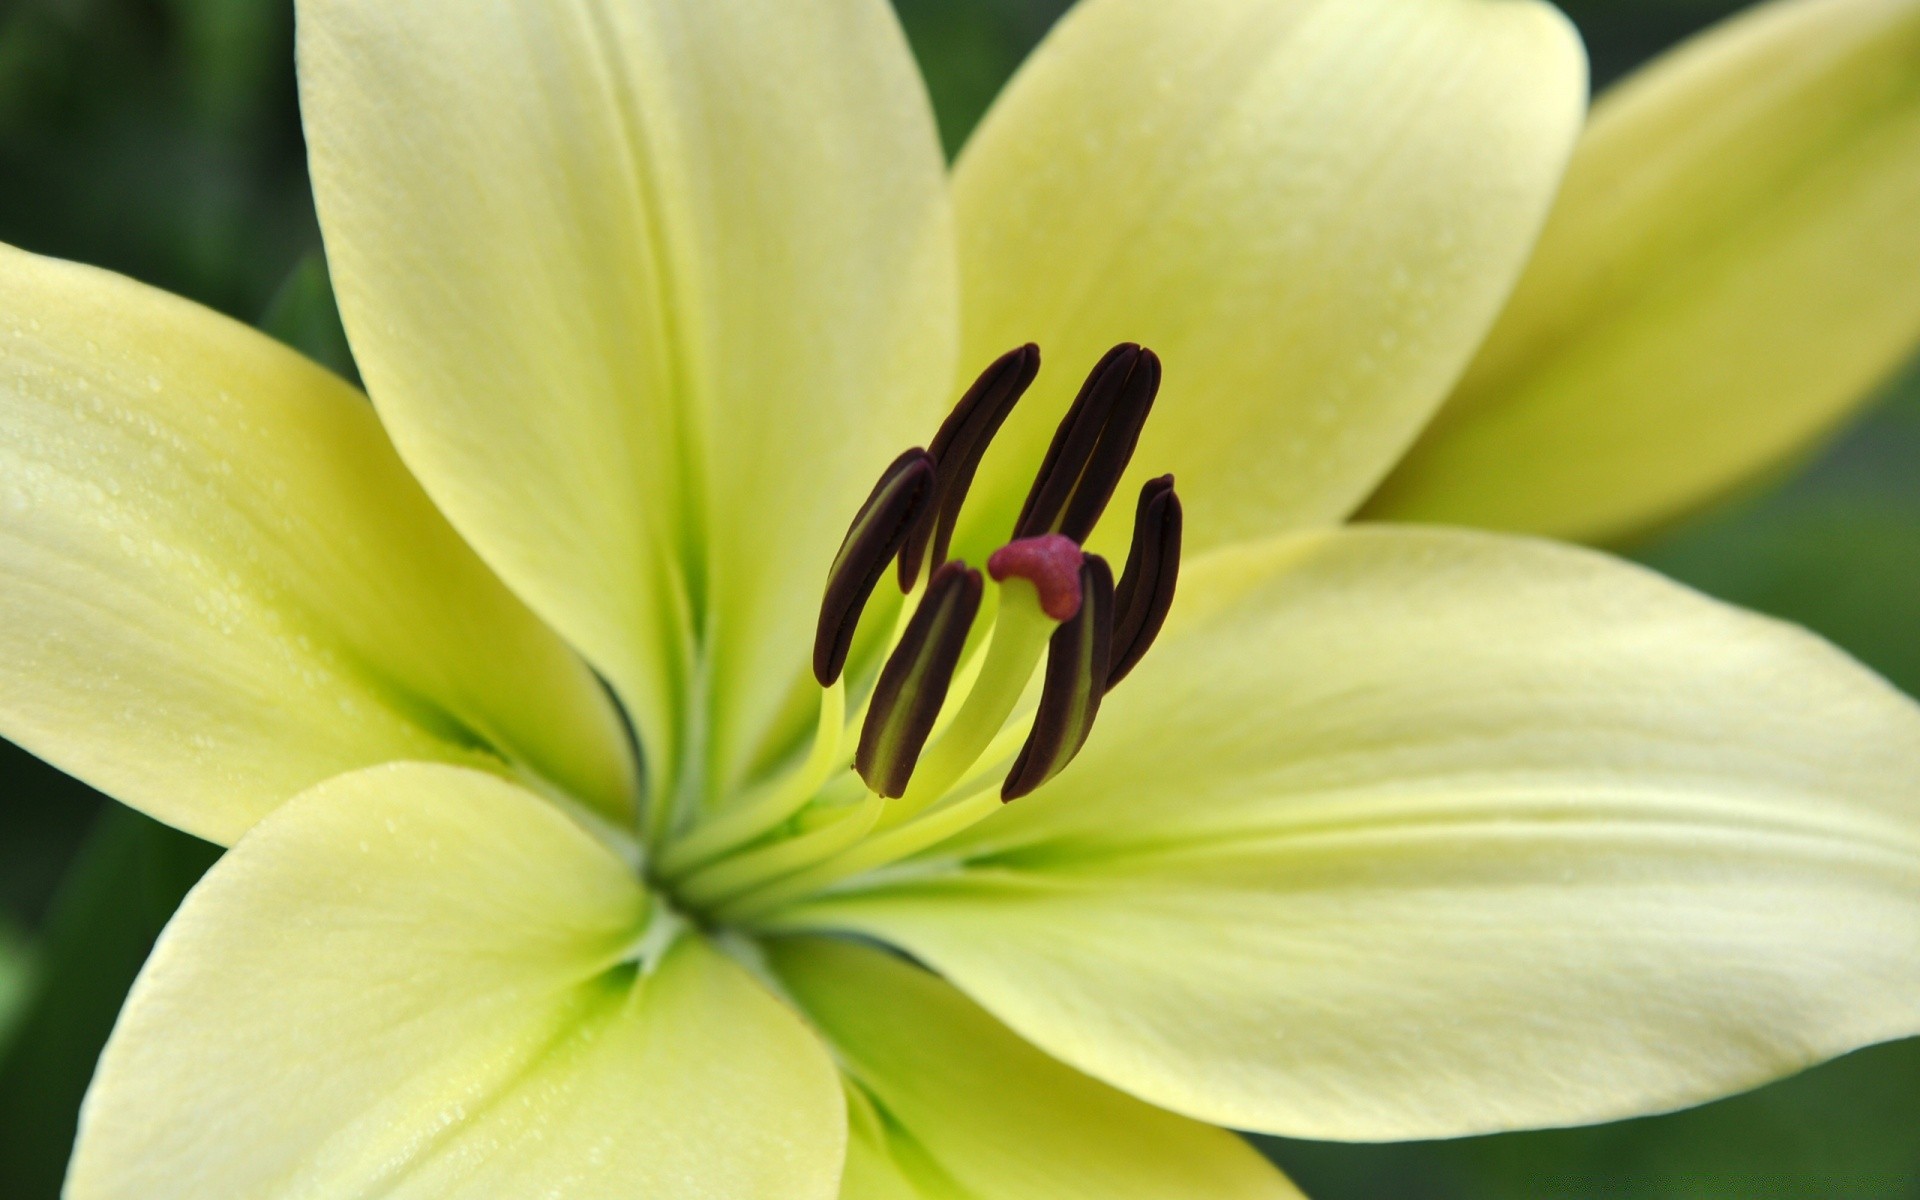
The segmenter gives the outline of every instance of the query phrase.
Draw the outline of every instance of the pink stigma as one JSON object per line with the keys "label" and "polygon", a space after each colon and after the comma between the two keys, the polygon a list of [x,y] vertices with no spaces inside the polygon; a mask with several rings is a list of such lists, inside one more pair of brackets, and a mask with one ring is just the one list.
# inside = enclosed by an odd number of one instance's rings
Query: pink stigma
{"label": "pink stigma", "polygon": [[1067,536],[1055,532],[1012,541],[992,554],[987,563],[988,573],[997,583],[1015,575],[1029,580],[1037,590],[1042,610],[1053,620],[1064,622],[1076,616],[1081,606],[1081,567],[1085,556],[1080,546]]}

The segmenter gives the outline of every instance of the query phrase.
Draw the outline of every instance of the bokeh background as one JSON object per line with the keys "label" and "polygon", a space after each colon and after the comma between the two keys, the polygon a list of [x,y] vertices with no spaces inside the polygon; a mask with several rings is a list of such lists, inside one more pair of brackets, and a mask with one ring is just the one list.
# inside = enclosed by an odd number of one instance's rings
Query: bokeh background
{"label": "bokeh background", "polygon": [[[348,375],[353,367],[328,294],[305,172],[292,63],[292,0],[0,0],[0,241],[110,267],[258,324]],[[1268,1139],[1260,1144],[1318,1200],[1536,1200],[1559,1197],[1797,1197],[1920,1198],[1920,1040],[1874,1048],[1747,1095],[1683,1113],[1584,1129],[1390,1146],[1348,1146]],[[167,916],[216,851],[120,807],[15,748],[0,742],[0,1198],[51,1200],[57,1192],[82,1092],[122,997]],[[1915,694],[1920,694],[1920,372],[1907,372],[1835,441],[1765,486],[1625,552],[1707,592],[1811,626]],[[928,79],[948,150],[956,150],[1009,74],[1065,8],[1068,0],[895,0]],[[1684,36],[1742,6],[1729,0],[1566,0],[1589,43],[1599,88]]]}

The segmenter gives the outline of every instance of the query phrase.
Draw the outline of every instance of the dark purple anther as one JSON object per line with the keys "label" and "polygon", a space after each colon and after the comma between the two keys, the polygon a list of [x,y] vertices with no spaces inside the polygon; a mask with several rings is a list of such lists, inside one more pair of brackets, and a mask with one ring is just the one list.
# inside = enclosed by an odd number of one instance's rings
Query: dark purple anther
{"label": "dark purple anther", "polygon": [[903,795],[952,682],[968,634],[980,605],[984,583],[979,573],[956,561],[938,568],[902,638],[882,670],[873,695],[856,754],[855,767],[867,786],[880,795],[891,799]]}
{"label": "dark purple anther", "polygon": [[1164,624],[1173,602],[1178,573],[1183,529],[1183,514],[1171,474],[1150,481],[1142,487],[1137,507],[1131,547],[1116,595],[1116,615],[1112,666],[1106,686],[1110,691],[1142,660]]}
{"label": "dark purple anther", "polygon": [[843,669],[863,610],[882,573],[928,510],[936,477],[932,459],[926,450],[915,448],[904,452],[890,464],[856,515],[831,566],[816,630],[812,664],[815,677],[824,688],[837,680]]}
{"label": "dark purple anther", "polygon": [[1108,564],[1097,555],[1087,555],[1079,573],[1083,601],[1076,615],[1056,629],[1049,643],[1042,695],[1032,730],[1002,787],[1002,801],[1011,801],[1029,794],[1061,771],[1082,748],[1091,730],[1107,685],[1113,636],[1115,601],[1114,581]]}
{"label": "dark purple anther", "polygon": [[900,556],[900,583],[903,591],[911,589],[931,548],[931,565],[936,568],[944,563],[961,510],[984,453],[1010,413],[1034,381],[1040,366],[1040,348],[1030,343],[1000,357],[983,372],[946,419],[929,448],[936,470],[932,519],[918,523]]}
{"label": "dark purple anther", "polygon": [[1127,342],[1110,350],[1093,370],[1056,432],[1013,530],[1016,539],[1057,531],[1083,544],[1094,528],[1126,470],[1157,395],[1161,379],[1161,362],[1153,352]]}

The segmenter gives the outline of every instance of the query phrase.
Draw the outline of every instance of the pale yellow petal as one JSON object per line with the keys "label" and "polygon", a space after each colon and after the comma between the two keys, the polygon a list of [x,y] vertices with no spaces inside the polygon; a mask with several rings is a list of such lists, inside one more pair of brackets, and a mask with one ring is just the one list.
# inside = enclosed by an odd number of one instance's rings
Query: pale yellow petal
{"label": "pale yellow petal", "polygon": [[685,747],[712,733],[718,777],[753,752],[806,663],[825,572],[855,508],[894,453],[930,435],[951,376],[956,317],[946,184],[929,109],[905,42],[884,0],[770,4],[741,0],[427,0],[302,0],[299,6],[302,101],[322,222],[346,325],[375,403],[425,487],[500,574],[611,678],[636,717],[657,784],[675,772]]}
{"label": "pale yellow petal", "polygon": [[817,1038],[735,964],[688,934],[645,975],[622,963],[651,910],[631,870],[553,808],[502,780],[456,768],[400,764],[323,783],[271,815],[216,866],[169,925],[129,999],[90,1091],[66,1194],[69,1200],[360,1200],[496,1200],[503,1197],[828,1200],[835,1194],[845,1128],[839,1081]]}
{"label": "pale yellow petal", "polygon": [[953,1195],[1088,1200],[1279,1200],[1299,1196],[1279,1172],[1236,1136],[1149,1106],[1074,1071],[1040,1052],[933,975],[872,948],[815,939],[775,941],[768,947],[772,965],[795,1000],[834,1046],[855,1097],[854,1139],[863,1145],[851,1155],[843,1200],[869,1195],[939,1199]]}
{"label": "pale yellow petal", "polygon": [[963,289],[963,363],[973,367],[1028,339],[1041,344],[1048,367],[983,467],[973,549],[1005,536],[1065,402],[1103,350],[1124,339],[1147,343],[1165,359],[1165,389],[1137,456],[1135,480],[1170,470],[1178,475],[1194,546],[1217,544],[1341,519],[1371,491],[1449,390],[1499,309],[1543,220],[1584,112],[1585,61],[1576,37],[1557,11],[1526,0],[1082,0],[1032,56],[964,150],[954,178]]}
{"label": "pale yellow petal", "polygon": [[111,274],[0,247],[0,733],[154,817],[225,843],[295,792],[345,770],[399,758],[515,765],[546,777],[613,816],[631,808],[631,767],[618,717],[588,670],[487,572],[406,473],[361,395],[273,340],[187,302]]}
{"label": "pale yellow petal", "polygon": [[1687,1104],[1759,1083],[1862,1044],[1920,1031],[1920,708],[1813,636],[1728,608],[1600,554],[1484,534],[1363,530],[1223,553],[1189,573],[1168,635],[1108,701],[1086,750],[1060,778],[907,872],[787,915],[786,924],[848,927],[892,941],[936,968],[1043,1050],[1149,1101],[1217,1123],[1319,1138],[1397,1139],[1608,1119]]}
{"label": "pale yellow petal", "polygon": [[1792,457],[1856,409],[1920,342],[1920,3],[1910,0],[1787,0],[1763,5],[1684,46],[1600,100],[1534,260],[1477,361],[1419,444],[1368,506],[1369,515],[1514,529],[1589,540],[1621,538],[1670,520]]}
{"label": "pale yellow petal", "polygon": [[[861,1091],[848,1088],[848,1143],[838,1200],[926,1200],[928,1188],[933,1188],[933,1196],[946,1200],[938,1187],[947,1184],[947,1195],[953,1189],[944,1177],[936,1176],[926,1184],[909,1173],[914,1166],[905,1161],[883,1118]],[[922,1179],[933,1173],[923,1167]]]}

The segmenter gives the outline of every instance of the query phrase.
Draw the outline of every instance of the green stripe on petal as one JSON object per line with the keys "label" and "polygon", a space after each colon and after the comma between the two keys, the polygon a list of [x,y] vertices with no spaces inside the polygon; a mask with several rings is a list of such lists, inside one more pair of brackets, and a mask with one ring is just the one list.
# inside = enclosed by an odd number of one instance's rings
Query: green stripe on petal
{"label": "green stripe on petal", "polygon": [[[484,557],[612,680],[637,720],[657,787],[677,772],[702,793],[701,772],[736,776],[799,692],[828,565],[866,488],[901,447],[932,435],[952,373],[956,307],[946,180],[931,115],[907,46],[884,0],[768,4],[739,0],[436,0],[301,0],[301,92],[319,207],[343,314],[370,391],[407,462]],[[684,761],[710,737],[713,761]]]}
{"label": "green stripe on petal", "polygon": [[1852,413],[1920,342],[1920,47],[1920,4],[1912,0],[1787,0],[1763,6],[1692,41],[1601,99],[1534,260],[1481,354],[1431,428],[1366,509],[1370,516],[1486,526],[1590,540],[1617,540],[1669,521],[1784,462]]}
{"label": "green stripe on petal", "polygon": [[831,1061],[801,1022],[737,966],[692,935],[673,943],[644,975],[624,963],[652,908],[628,867],[549,805],[494,776],[409,763],[333,779],[282,807],[223,858],[173,919],[130,997],[88,1097],[66,1194],[69,1200],[203,1200],[214,1195],[279,1200],[497,1200],[501,1197],[832,1200],[844,1144],[844,1105]]}
{"label": "green stripe on petal", "polygon": [[1802,631],[1735,611],[1600,554],[1490,535],[1372,528],[1220,553],[1185,573],[1170,628],[1129,686],[1114,692],[1083,755],[1053,784],[930,854],[921,869],[788,912],[779,925],[849,928],[890,940],[939,970],[1019,1033],[1076,1067],[1174,1111],[1242,1128],[1330,1139],[1404,1139],[1603,1120],[1680,1106],[1753,1085],[1864,1044],[1920,1031],[1920,708],[1830,647]]}
{"label": "green stripe on petal", "polygon": [[229,843],[277,803],[338,772],[400,758],[518,766],[553,781],[615,818],[631,810],[631,769],[620,721],[590,672],[491,575],[447,525],[401,465],[362,395],[261,333],[110,273],[0,249],[0,732],[45,759],[155,817],[206,838]]}
{"label": "green stripe on petal", "polygon": [[974,367],[1027,340],[1039,342],[1049,363],[984,462],[960,549],[977,558],[1007,537],[1028,482],[1081,373],[1114,343],[1140,341],[1165,360],[1165,386],[1122,496],[1163,470],[1178,476],[1193,549],[1343,519],[1385,474],[1457,379],[1505,298],[1545,217],[1584,112],[1585,62],[1575,34],[1554,9],[1522,0],[1082,0],[1032,55],[962,153],[954,180],[963,288],[963,362]]}
{"label": "green stripe on petal", "polygon": [[1285,1200],[1299,1195],[1270,1164],[1234,1135],[1150,1107],[1051,1060],[932,974],[871,948],[810,938],[771,942],[770,961],[791,994],[834,1046],[848,1078],[855,1120],[843,1200],[859,1197],[943,1200],[947,1197],[1044,1197],[1048,1200]]}

